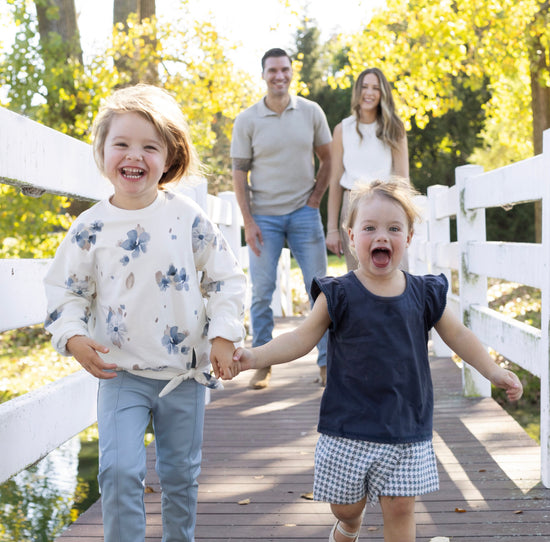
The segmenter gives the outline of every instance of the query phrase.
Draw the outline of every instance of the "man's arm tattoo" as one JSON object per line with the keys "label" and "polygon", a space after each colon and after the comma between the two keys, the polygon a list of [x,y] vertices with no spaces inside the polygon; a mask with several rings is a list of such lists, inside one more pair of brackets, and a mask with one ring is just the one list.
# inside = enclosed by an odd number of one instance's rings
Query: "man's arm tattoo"
{"label": "man's arm tattoo", "polygon": [[233,170],[248,172],[251,170],[252,160],[253,159],[233,158],[232,165],[233,163]]}

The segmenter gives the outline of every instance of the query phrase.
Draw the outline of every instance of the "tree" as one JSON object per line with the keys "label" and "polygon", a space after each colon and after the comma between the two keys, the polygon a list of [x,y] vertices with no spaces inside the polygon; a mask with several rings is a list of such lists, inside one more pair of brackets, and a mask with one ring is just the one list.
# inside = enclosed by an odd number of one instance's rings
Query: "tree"
{"label": "tree", "polygon": [[[135,38],[132,49],[120,51],[115,58],[115,65],[118,71],[127,75],[129,84],[135,84],[139,82],[151,84],[158,84],[159,80],[158,66],[159,60],[155,53],[158,42],[155,35],[151,35],[151,31],[144,30],[144,34]],[[143,26],[154,20],[156,11],[155,0],[113,0],[113,25],[120,31],[128,32],[131,24],[136,22]]]}
{"label": "tree", "polygon": [[[130,83],[137,74],[137,81],[147,81],[148,70],[154,64],[159,84],[171,91],[181,105],[188,119],[193,140],[202,158],[215,174],[214,190],[225,189],[230,183],[228,141],[233,120],[240,110],[259,98],[258,93],[251,85],[248,77],[238,72],[225,54],[231,45],[218,34],[212,23],[193,20],[183,3],[180,13],[186,24],[179,19],[159,25],[155,17],[138,20],[139,14],[130,16],[125,27],[116,26],[113,31],[112,45],[83,64],[75,46],[71,57],[67,58],[67,49],[61,48],[65,40],[56,29],[61,30],[61,8],[51,0],[36,0],[41,3],[47,1],[46,22],[54,22],[44,34],[38,32],[38,17],[31,3],[24,0],[8,0],[17,26],[14,46],[0,57],[0,80],[9,108],[79,139],[89,142],[92,121],[103,99],[119,86]],[[28,199],[9,186],[0,185],[2,204],[0,216],[0,252],[3,257],[47,257],[53,255],[58,239],[71,221],[67,199],[46,196],[37,200]],[[132,71],[119,72],[113,60],[123,56],[132,59]],[[223,147],[222,160],[215,160],[219,145]],[[74,37],[78,30],[73,26]]]}
{"label": "tree", "polygon": [[[350,39],[350,72],[357,73],[366,61],[381,64],[390,79],[394,80],[408,117],[414,117],[419,126],[424,126],[428,120],[428,113],[438,117],[451,109],[458,110],[463,106],[454,94],[453,80],[461,76],[465,85],[475,90],[482,87],[487,78],[491,92],[504,90],[497,85],[502,78],[513,79],[526,70],[531,72],[532,92],[538,94],[536,86],[548,87],[548,68],[545,63],[549,35],[547,2],[539,0],[503,0],[496,2],[485,0],[474,2],[463,0],[436,2],[429,0],[388,0],[385,7],[377,12],[367,29]],[[529,93],[530,88],[516,89],[521,94]],[[523,105],[523,101],[518,99],[518,105]]]}
{"label": "tree", "polygon": [[[367,59],[375,61],[395,83],[406,117],[414,118],[417,125],[423,129],[431,117],[438,117],[451,110],[460,110],[464,105],[454,92],[454,81],[459,77],[472,90],[480,89],[486,80],[493,99],[486,111],[488,123],[498,121],[499,131],[508,134],[508,148],[513,149],[515,157],[508,155],[501,161],[522,158],[541,151],[542,130],[550,125],[549,93],[550,79],[547,58],[549,50],[550,34],[548,1],[542,0],[480,0],[475,2],[464,0],[434,2],[430,0],[387,0],[386,5],[376,13],[367,29],[350,39],[350,67],[342,75],[357,74]],[[506,119],[510,117],[510,110],[500,109],[512,106],[513,113],[520,109],[520,122],[529,126],[531,145],[525,145],[523,125],[519,130]],[[502,85],[503,80],[510,82],[521,78],[528,73],[528,85]],[[499,142],[487,139],[495,135],[495,130],[485,130],[485,147],[492,147]],[[511,92],[506,98],[498,93]]]}

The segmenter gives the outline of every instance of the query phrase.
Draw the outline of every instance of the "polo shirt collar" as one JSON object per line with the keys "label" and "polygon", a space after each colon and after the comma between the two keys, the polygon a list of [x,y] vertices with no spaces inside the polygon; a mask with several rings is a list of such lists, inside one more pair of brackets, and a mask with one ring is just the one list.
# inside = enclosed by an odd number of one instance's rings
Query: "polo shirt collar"
{"label": "polo shirt collar", "polygon": [[[262,117],[266,116],[277,115],[277,113],[268,108],[265,102],[265,95],[258,104],[259,108],[259,113]],[[291,109],[295,109],[298,107],[298,103],[297,96],[293,95],[290,95],[290,99],[289,103],[285,109],[285,111]]]}

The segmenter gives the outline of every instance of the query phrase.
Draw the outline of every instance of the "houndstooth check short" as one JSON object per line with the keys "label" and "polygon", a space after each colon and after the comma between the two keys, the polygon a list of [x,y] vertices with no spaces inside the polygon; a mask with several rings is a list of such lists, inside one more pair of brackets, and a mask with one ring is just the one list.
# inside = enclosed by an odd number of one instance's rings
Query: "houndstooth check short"
{"label": "houndstooth check short", "polygon": [[439,480],[435,455],[431,440],[419,442],[399,444],[378,443],[331,436],[321,434],[316,447],[315,456],[314,499],[335,504],[351,504],[359,501],[366,496],[371,504],[376,504],[381,496],[415,496],[439,490]]}

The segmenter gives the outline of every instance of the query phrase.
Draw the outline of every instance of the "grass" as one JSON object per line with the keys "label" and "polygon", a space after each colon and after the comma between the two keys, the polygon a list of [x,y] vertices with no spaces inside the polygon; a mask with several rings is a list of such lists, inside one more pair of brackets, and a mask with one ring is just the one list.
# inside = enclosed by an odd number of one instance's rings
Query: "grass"
{"label": "grass", "polygon": [[41,387],[48,383],[70,374],[82,367],[72,358],[62,356],[53,350],[50,344],[50,338],[41,325],[4,332],[0,334],[0,404],[27,392]]}

